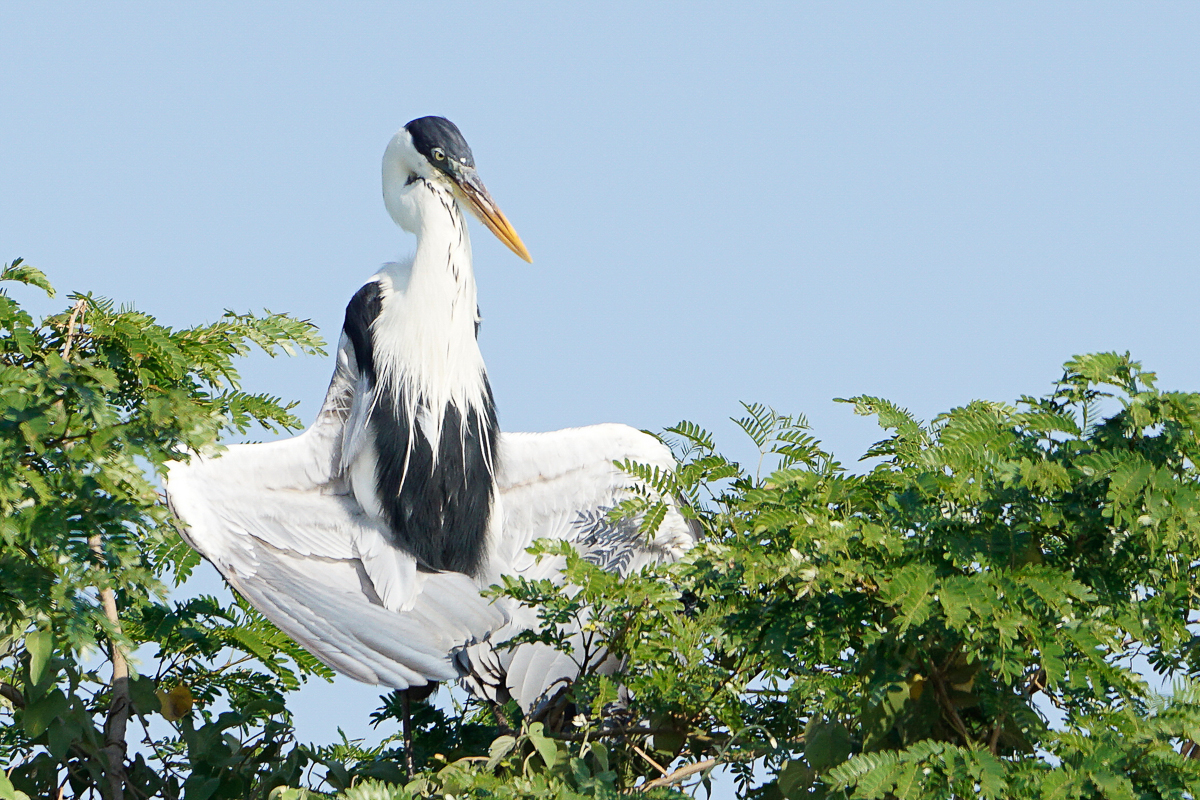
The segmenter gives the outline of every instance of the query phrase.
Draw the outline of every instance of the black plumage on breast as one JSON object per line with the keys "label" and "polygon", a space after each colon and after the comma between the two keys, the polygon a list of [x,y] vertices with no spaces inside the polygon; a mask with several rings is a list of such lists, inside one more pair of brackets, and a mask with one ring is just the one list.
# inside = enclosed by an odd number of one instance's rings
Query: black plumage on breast
{"label": "black plumage on breast", "polygon": [[391,388],[384,387],[370,422],[378,451],[377,486],[396,545],[410,552],[428,567],[477,575],[485,556],[487,525],[493,493],[493,479],[490,467],[494,462],[498,427],[489,389],[484,409],[468,409],[465,420],[456,406],[446,405],[435,459],[433,446],[420,425],[412,426],[403,411],[403,398],[391,396]]}
{"label": "black plumage on breast", "polygon": [[407,415],[408,397],[397,396],[400,390],[389,381],[379,386],[372,328],[384,302],[378,282],[365,285],[348,304],[344,330],[354,347],[358,369],[378,395],[368,423],[376,454],[376,489],[394,545],[412,554],[424,567],[477,575],[486,557],[486,531],[492,503],[499,431],[492,392],[484,374],[484,407],[461,410],[451,404],[428,413],[442,415],[441,431],[436,453],[425,429]]}

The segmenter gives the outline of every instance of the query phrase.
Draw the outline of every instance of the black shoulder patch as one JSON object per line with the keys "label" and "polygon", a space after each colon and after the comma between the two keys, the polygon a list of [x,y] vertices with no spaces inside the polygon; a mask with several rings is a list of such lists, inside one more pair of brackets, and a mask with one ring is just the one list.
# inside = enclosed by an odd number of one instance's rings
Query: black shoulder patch
{"label": "black shoulder patch", "polygon": [[378,281],[372,281],[360,287],[347,306],[343,329],[353,346],[359,374],[366,375],[373,385],[376,380],[376,375],[371,328],[381,309],[381,288]]}

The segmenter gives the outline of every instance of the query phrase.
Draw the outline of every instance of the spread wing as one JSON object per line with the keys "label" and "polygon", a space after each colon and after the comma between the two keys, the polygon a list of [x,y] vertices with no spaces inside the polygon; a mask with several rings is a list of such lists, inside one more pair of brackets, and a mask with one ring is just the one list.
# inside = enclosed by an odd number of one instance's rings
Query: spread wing
{"label": "spread wing", "polygon": [[[544,557],[539,561],[525,551],[539,537],[572,541],[587,559],[607,569],[626,574],[652,561],[675,560],[695,542],[694,531],[674,507],[669,510],[653,541],[646,542],[633,521],[611,524],[606,512],[626,497],[635,480],[613,464],[627,459],[670,470],[676,465],[668,448],[654,438],[625,425],[609,424],[544,433],[504,433],[501,439],[492,557],[493,581],[501,574],[518,574],[534,579],[557,579],[562,568],[561,558]],[[576,676],[584,665],[567,655],[544,645],[525,644],[509,649],[501,644],[521,631],[539,626],[535,610],[505,603],[510,621],[487,641],[467,649],[458,657],[468,674],[467,682],[476,693],[501,702],[512,696],[528,713]],[[608,658],[602,651],[594,653],[594,662]]]}
{"label": "spread wing", "polygon": [[525,551],[539,537],[572,541],[592,562],[624,574],[651,561],[677,558],[695,539],[684,518],[672,508],[652,542],[643,541],[634,523],[612,524],[607,510],[626,497],[634,480],[613,464],[626,459],[670,469],[675,465],[668,449],[654,438],[623,425],[603,425],[545,433],[500,434],[495,493],[488,527],[486,567],[476,581],[461,573],[423,571],[411,555],[393,545],[378,508],[365,509],[351,486],[375,486],[373,447],[367,421],[377,397],[371,374],[370,324],[378,313],[379,289],[373,282],[362,289],[350,303],[333,379],[316,422],[300,436],[274,443],[232,446],[217,456],[200,456],[169,466],[167,495],[188,542],[218,568],[227,581],[277,625],[330,667],[361,681],[405,688],[466,675],[469,686],[492,700],[516,697],[527,710],[577,675],[582,665],[546,646],[493,647],[538,623],[536,612],[509,601],[488,602],[478,591],[506,574],[559,579],[561,559],[536,559]]}
{"label": "spread wing", "polygon": [[166,486],[170,506],[183,524],[184,538],[219,569],[226,580],[278,626],[332,668],[361,681],[403,688],[459,677],[452,655],[459,649],[482,638],[506,622],[503,610],[482,598],[474,581],[462,574],[421,572],[412,557],[389,544],[383,524],[364,513],[341,473],[343,441],[353,409],[363,401],[351,343],[343,337],[333,380],[317,421],[302,435],[274,443],[232,446],[215,457],[194,456],[189,462],[170,465]]}

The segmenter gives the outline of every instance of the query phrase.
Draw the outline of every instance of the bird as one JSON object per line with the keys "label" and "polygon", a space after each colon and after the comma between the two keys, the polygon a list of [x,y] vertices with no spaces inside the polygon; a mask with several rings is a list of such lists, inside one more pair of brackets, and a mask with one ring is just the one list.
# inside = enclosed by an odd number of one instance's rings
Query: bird
{"label": "bird", "polygon": [[473,215],[517,256],[531,263],[528,250],[479,177],[471,149],[457,126],[443,117],[426,116],[408,122],[389,140],[382,162],[383,203],[395,224],[417,238],[413,256],[384,265],[348,302],[328,391],[312,425],[292,438],[260,444],[239,444],[169,463],[164,489],[184,540],[216,567],[228,583],[270,620],[331,669],[360,681],[406,691],[456,679],[486,701],[502,704],[513,698],[527,715],[563,691],[586,665],[543,643],[504,644],[515,635],[540,626],[536,610],[483,592],[508,576],[562,581],[563,557],[534,557],[527,550],[536,539],[567,540],[590,562],[625,575],[650,563],[679,559],[695,544],[696,532],[676,501],[667,497],[667,514],[651,538],[640,534],[636,520],[611,521],[609,510],[635,492],[636,481],[616,463],[635,461],[664,471],[676,468],[670,449],[655,437],[622,424],[609,423],[542,433],[502,432],[478,341],[480,318],[467,219]]}

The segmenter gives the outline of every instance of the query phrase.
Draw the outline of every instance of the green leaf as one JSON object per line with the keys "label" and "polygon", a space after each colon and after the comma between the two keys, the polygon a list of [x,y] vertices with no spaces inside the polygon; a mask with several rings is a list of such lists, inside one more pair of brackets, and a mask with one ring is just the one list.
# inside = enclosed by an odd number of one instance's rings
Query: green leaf
{"label": "green leaf", "polygon": [[46,732],[47,736],[47,748],[53,758],[60,760],[66,757],[73,743],[82,738],[83,733],[78,726],[71,721],[56,717],[49,725]]}
{"label": "green leaf", "polygon": [[489,748],[489,759],[487,763],[487,768],[492,771],[515,747],[517,742],[516,738],[510,735],[503,735],[494,739]]}
{"label": "green leaf", "polygon": [[783,796],[789,800],[793,800],[806,796],[813,781],[813,769],[798,760],[789,760],[784,763],[779,772],[777,778],[779,789]]}
{"label": "green leaf", "polygon": [[29,796],[24,792],[18,791],[14,788],[6,774],[0,770],[0,800],[30,800]]}
{"label": "green leaf", "polygon": [[543,761],[547,769],[552,769],[557,762],[558,750],[556,743],[551,739],[545,737],[543,723],[535,722],[529,727],[528,736]]}
{"label": "green leaf", "polygon": [[600,771],[607,771],[609,768],[609,759],[608,748],[603,742],[590,742],[588,746],[589,752],[593,753]]}
{"label": "green leaf", "polygon": [[1076,777],[1068,767],[1061,767],[1050,771],[1040,780],[1041,800],[1067,800],[1078,796],[1078,787]]}
{"label": "green leaf", "polygon": [[1134,800],[1136,795],[1133,786],[1128,777],[1116,774],[1106,769],[1089,771],[1088,776],[1093,783],[1102,791],[1105,797],[1111,800]]}
{"label": "green leaf", "polygon": [[303,788],[294,788],[283,786],[278,786],[271,790],[267,800],[308,800],[310,794],[308,790]]}
{"label": "green leaf", "polygon": [[853,749],[850,733],[841,723],[825,721],[814,717],[805,728],[805,758],[815,771],[824,772],[840,764],[848,758]]}
{"label": "green leaf", "polygon": [[221,781],[219,777],[205,777],[194,773],[184,782],[184,797],[188,800],[209,800],[220,789]]}
{"label": "green leaf", "polygon": [[24,711],[24,727],[27,734],[35,738],[41,735],[54,719],[66,713],[69,705],[68,699],[62,691],[56,688],[29,704]]}
{"label": "green leaf", "polygon": [[53,635],[48,631],[35,631],[27,635],[25,639],[25,646],[30,655],[30,683],[36,685],[40,683],[46,665],[53,652]]}
{"label": "green leaf", "polygon": [[1006,776],[1005,764],[989,752],[985,751],[973,753],[975,761],[979,766],[978,779],[980,794],[985,798],[994,798],[999,799],[1009,797],[1009,786]]}
{"label": "green leaf", "polygon": [[934,587],[935,571],[933,567],[927,564],[914,563],[902,567],[888,584],[883,593],[884,602],[898,606],[898,617],[901,633],[924,622],[929,616],[932,606],[932,592]]}
{"label": "green leaf", "polygon": [[152,679],[147,676],[138,676],[129,682],[129,689],[135,712],[141,715],[145,715],[159,712],[161,708],[161,701],[157,694],[157,687]]}
{"label": "green leaf", "polygon": [[591,777],[591,772],[583,758],[577,757],[571,757],[569,760],[569,767],[571,774],[577,785],[581,785],[587,782]]}
{"label": "green leaf", "polygon": [[0,281],[14,281],[40,288],[50,297],[54,297],[56,293],[45,274],[36,268],[23,263],[23,259],[18,258],[0,270]]}

